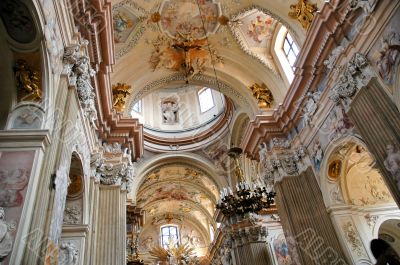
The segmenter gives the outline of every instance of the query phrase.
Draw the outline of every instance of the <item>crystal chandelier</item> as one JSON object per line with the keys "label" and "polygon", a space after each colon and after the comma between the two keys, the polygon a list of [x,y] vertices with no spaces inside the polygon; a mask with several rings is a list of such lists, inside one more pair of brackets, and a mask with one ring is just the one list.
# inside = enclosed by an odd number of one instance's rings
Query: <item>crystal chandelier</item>
{"label": "crystal chandelier", "polygon": [[242,152],[242,148],[234,147],[228,150],[228,155],[234,160],[235,166],[235,174],[238,180],[238,184],[236,186],[236,190],[234,193],[231,188],[223,188],[220,193],[220,199],[216,206],[217,209],[220,209],[225,216],[242,215],[249,213],[257,213],[263,209],[270,208],[274,203],[274,198],[276,194],[273,190],[269,190],[265,187],[259,187],[255,184],[249,183],[246,182],[243,176],[243,172],[240,166],[239,157]]}

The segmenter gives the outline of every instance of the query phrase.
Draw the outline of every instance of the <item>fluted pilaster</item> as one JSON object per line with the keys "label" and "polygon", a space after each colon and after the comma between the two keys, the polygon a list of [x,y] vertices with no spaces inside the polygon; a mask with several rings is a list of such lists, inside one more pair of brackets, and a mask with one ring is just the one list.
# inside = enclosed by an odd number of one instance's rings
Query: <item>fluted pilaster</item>
{"label": "fluted pilaster", "polygon": [[312,168],[308,166],[308,169],[299,175],[284,178],[275,184],[275,189],[277,193],[276,202],[279,215],[287,238],[292,237],[295,241],[300,260],[303,265],[312,265],[347,264],[343,254],[333,226],[325,207],[320,189],[314,175]]}
{"label": "fluted pilaster", "polygon": [[126,263],[126,192],[122,191],[119,186],[105,186],[101,185],[99,191],[99,204],[97,220],[96,243],[96,256],[94,259],[94,264],[101,265],[120,265]]}

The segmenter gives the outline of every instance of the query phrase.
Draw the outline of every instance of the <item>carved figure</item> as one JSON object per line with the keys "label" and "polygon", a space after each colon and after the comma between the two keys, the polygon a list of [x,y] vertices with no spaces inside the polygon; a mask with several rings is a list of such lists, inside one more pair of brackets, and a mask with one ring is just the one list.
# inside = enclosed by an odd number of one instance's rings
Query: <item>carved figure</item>
{"label": "carved figure", "polygon": [[42,93],[40,87],[40,76],[38,72],[31,69],[28,65],[26,61],[22,60],[18,60],[14,69],[16,83],[19,90],[22,95],[20,100],[30,100],[37,101],[42,98]]}
{"label": "carved figure", "polygon": [[261,108],[271,108],[272,105],[274,100],[272,93],[266,86],[265,84],[260,85],[256,83],[253,84],[253,85],[248,88],[251,90],[254,97],[258,102],[258,106]]}
{"label": "carved figure", "polygon": [[261,143],[259,146],[259,158],[261,163],[265,161],[267,157],[267,147],[266,143]]}
{"label": "carved figure", "polygon": [[60,250],[62,251],[62,255],[61,253],[59,263],[61,265],[76,265],[78,262],[78,258],[79,252],[75,245],[71,242],[65,242],[60,245]]}
{"label": "carved figure", "polygon": [[0,261],[1,261],[7,257],[10,253],[12,249],[13,241],[12,243],[12,238],[9,232],[9,225],[6,223],[5,218],[5,211],[3,207],[0,207]]}
{"label": "carved figure", "polygon": [[314,144],[314,146],[313,151],[314,149],[313,155],[313,159],[315,168],[318,172],[320,170],[320,166],[322,162],[323,156],[323,151],[319,140],[317,140]]}
{"label": "carved figure", "polygon": [[395,150],[395,148],[392,144],[388,144],[386,148],[386,152],[387,156],[384,162],[385,167],[392,175],[392,176],[397,183],[397,186],[400,191],[400,152],[399,150]]}
{"label": "carved figure", "polygon": [[309,4],[307,0],[299,0],[299,2],[295,5],[290,5],[291,10],[288,15],[293,18],[296,19],[300,22],[304,29],[308,29],[312,22],[314,17],[314,14],[317,10],[317,5],[315,4]]}
{"label": "carved figure", "polygon": [[312,92],[308,92],[306,96],[307,97],[307,101],[304,106],[303,109],[304,126],[310,125],[311,121],[313,116],[316,112],[318,104],[319,101],[321,96],[321,92],[318,91],[313,93]]}
{"label": "carved figure", "polygon": [[378,1],[376,0],[351,0],[350,2],[350,6],[352,10],[354,10],[358,8],[361,8],[368,14],[372,13]]}
{"label": "carved figure", "polygon": [[169,124],[173,124],[177,122],[177,112],[179,108],[177,103],[171,102],[166,102],[162,104],[163,118],[164,123]]}
{"label": "carved figure", "polygon": [[125,107],[126,101],[127,96],[131,94],[130,92],[131,90],[131,86],[123,83],[116,83],[118,84],[112,86],[113,98],[113,106],[118,110],[116,111],[121,112],[123,111]]}

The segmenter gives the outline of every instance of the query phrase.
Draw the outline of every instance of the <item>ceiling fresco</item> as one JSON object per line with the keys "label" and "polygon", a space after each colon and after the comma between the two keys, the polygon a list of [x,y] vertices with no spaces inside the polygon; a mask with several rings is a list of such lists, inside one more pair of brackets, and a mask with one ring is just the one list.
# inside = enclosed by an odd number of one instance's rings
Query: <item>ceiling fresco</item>
{"label": "ceiling fresco", "polygon": [[158,225],[168,219],[175,220],[180,222],[186,219],[193,220],[206,231],[208,231],[208,224],[213,223],[212,218],[215,211],[215,205],[218,194],[216,186],[209,176],[200,170],[184,164],[175,163],[177,164],[169,164],[161,166],[153,170],[146,175],[139,189],[137,197],[137,205],[146,211],[146,222],[154,225]]}
{"label": "ceiling fresco", "polygon": [[193,0],[166,0],[161,4],[160,13],[160,29],[171,38],[178,38],[184,36],[189,36],[196,40],[206,38],[207,35],[216,31],[219,25],[218,22],[218,18],[221,13],[219,5],[211,0],[202,0],[197,2]]}
{"label": "ceiling fresco", "polygon": [[[117,60],[111,78],[112,83],[124,82],[132,86],[134,90],[126,102],[134,103],[143,90],[148,89],[148,84],[157,83],[162,79],[172,83],[169,77],[179,74],[184,75],[183,81],[205,85],[203,78],[210,78],[214,80],[217,73],[220,85],[228,82],[229,86],[245,88],[255,82],[265,83],[271,90],[278,103],[282,100],[287,88],[271,54],[274,38],[280,25],[285,25],[296,39],[297,34],[288,23],[264,7],[252,5],[248,2],[238,1],[234,3],[229,0],[170,0],[154,1],[142,0],[124,0],[122,1],[113,1],[113,20],[115,56]],[[248,113],[257,111],[257,106],[252,107],[253,103],[251,93],[245,90],[239,95],[247,101],[244,108],[249,108]],[[286,5],[282,3],[276,3],[279,7]],[[241,73],[248,72],[246,77]]]}

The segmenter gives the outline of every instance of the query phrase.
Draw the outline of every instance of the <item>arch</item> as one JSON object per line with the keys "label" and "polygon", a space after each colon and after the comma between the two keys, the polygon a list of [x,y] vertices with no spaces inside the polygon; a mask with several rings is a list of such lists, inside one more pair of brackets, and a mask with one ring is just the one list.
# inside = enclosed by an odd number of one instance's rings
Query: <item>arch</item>
{"label": "arch", "polygon": [[324,200],[325,206],[328,207],[330,206],[330,201],[329,197],[330,192],[328,188],[328,181],[327,183],[328,175],[327,175],[329,164],[329,160],[340,148],[346,144],[351,143],[360,145],[367,149],[366,144],[362,140],[362,139],[355,135],[346,135],[348,136],[341,137],[329,143],[327,147],[325,148],[324,157],[322,162],[319,176],[320,176],[319,182],[320,184],[321,190]]}
{"label": "arch", "polygon": [[227,186],[227,180],[222,176],[217,175],[215,171],[215,165],[210,162],[200,155],[191,153],[184,153],[186,152],[176,153],[173,152],[169,153],[156,155],[147,160],[142,164],[139,163],[136,176],[134,180],[132,191],[129,195],[132,198],[136,198],[137,193],[140,187],[144,180],[146,175],[159,166],[175,162],[184,163],[199,169],[203,171],[212,178],[218,189]]}
{"label": "arch", "polygon": [[[44,124],[46,113],[49,105],[50,95],[50,64],[45,47],[45,41],[42,37],[45,30],[43,21],[45,20],[36,0],[24,0],[22,1],[5,1],[1,3],[6,5],[12,2],[13,10],[19,10],[6,15],[0,15],[0,46],[3,56],[0,66],[0,76],[3,83],[2,89],[5,90],[0,101],[0,129],[42,129]],[[41,99],[37,98],[34,93],[24,91],[24,95],[20,95],[23,89],[18,89],[16,78],[17,74],[25,72],[20,68],[23,64],[28,69],[25,73],[29,72],[29,78],[25,77],[19,77],[20,79],[25,78],[26,82],[30,82],[30,87],[38,86],[41,93]],[[17,12],[19,17],[23,16],[26,20],[23,27],[18,27],[19,30],[13,30],[9,23],[4,22],[15,16]]]}

